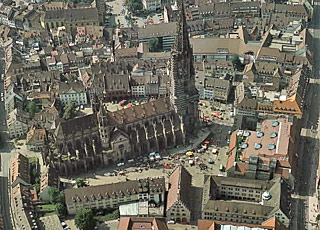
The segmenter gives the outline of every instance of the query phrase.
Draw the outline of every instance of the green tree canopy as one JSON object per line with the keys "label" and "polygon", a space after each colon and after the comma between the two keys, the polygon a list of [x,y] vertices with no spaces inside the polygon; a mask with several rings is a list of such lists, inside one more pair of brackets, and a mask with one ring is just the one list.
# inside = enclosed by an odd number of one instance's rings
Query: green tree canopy
{"label": "green tree canopy", "polygon": [[73,101],[69,102],[66,106],[65,104],[63,118],[67,120],[70,119],[74,118],[76,115],[76,107],[74,102]]}
{"label": "green tree canopy", "polygon": [[78,211],[75,217],[75,225],[81,230],[90,230],[94,229],[94,228],[96,224],[94,217],[93,211],[90,209],[80,209],[82,210]]}
{"label": "green tree canopy", "polygon": [[143,5],[141,0],[126,0],[126,4],[127,8],[130,12],[135,12],[139,11],[143,9]]}
{"label": "green tree canopy", "polygon": [[82,178],[77,178],[76,180],[76,184],[78,188],[82,187],[86,187],[87,185],[84,179]]}
{"label": "green tree canopy", "polygon": [[50,202],[53,204],[64,203],[65,199],[64,196],[64,192],[62,191],[60,192],[57,188],[53,187],[50,187],[49,192],[48,191],[50,198]]}
{"label": "green tree canopy", "polygon": [[58,203],[55,205],[56,209],[56,210],[59,216],[65,216],[67,214],[67,210],[65,204],[61,203]]}
{"label": "green tree canopy", "polygon": [[241,71],[243,70],[244,66],[241,62],[238,56],[234,56],[232,60],[233,65],[235,65],[238,70]]}
{"label": "green tree canopy", "polygon": [[152,38],[148,40],[149,50],[152,52],[156,52],[160,50],[160,45],[159,38],[155,37],[157,38]]}
{"label": "green tree canopy", "polygon": [[35,102],[31,101],[29,101],[26,106],[26,111],[29,113],[31,118],[33,118],[35,114],[36,113],[40,111],[40,109],[36,104]]}

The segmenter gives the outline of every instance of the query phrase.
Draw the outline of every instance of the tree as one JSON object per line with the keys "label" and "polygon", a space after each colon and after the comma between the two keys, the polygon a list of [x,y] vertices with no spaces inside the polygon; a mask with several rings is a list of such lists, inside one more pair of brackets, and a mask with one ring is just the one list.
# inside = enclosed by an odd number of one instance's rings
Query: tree
{"label": "tree", "polygon": [[50,197],[50,201],[52,204],[63,203],[64,203],[64,195],[63,191],[60,192],[57,188],[53,187],[50,187],[49,192],[48,192]]}
{"label": "tree", "polygon": [[78,188],[82,187],[86,187],[87,185],[84,179],[82,178],[77,178],[76,180],[76,184]]}
{"label": "tree", "polygon": [[317,221],[320,221],[320,214],[318,214],[316,218]]}
{"label": "tree", "polygon": [[65,205],[62,203],[57,203],[55,206],[57,212],[59,216],[65,216],[67,214],[67,210]]}
{"label": "tree", "polygon": [[126,4],[127,8],[130,12],[135,12],[139,11],[143,9],[142,1],[140,0],[126,0]]}
{"label": "tree", "polygon": [[72,101],[71,101],[64,107],[64,111],[63,118],[67,120],[70,119],[74,118],[76,115],[76,107],[74,102]]}
{"label": "tree", "polygon": [[125,15],[125,19],[126,19],[128,25],[132,27],[134,23],[133,24],[133,19],[131,15]]}
{"label": "tree", "polygon": [[39,107],[37,106],[35,102],[31,101],[29,102],[28,102],[26,106],[26,110],[30,115],[31,118],[33,118],[35,114],[36,113],[40,111]]}
{"label": "tree", "polygon": [[244,66],[241,62],[238,56],[234,56],[232,60],[233,65],[235,65],[238,70],[242,71],[244,67]]}
{"label": "tree", "polygon": [[160,45],[159,38],[152,38],[150,39],[149,39],[148,43],[150,52],[155,52],[159,51],[160,47]]}
{"label": "tree", "polygon": [[77,82],[78,80],[78,76],[75,74],[71,74],[69,78],[69,81],[72,82]]}
{"label": "tree", "polygon": [[82,210],[78,211],[75,217],[75,225],[81,230],[90,230],[94,229],[94,228],[96,224],[94,217],[93,211],[90,209],[80,209]]}

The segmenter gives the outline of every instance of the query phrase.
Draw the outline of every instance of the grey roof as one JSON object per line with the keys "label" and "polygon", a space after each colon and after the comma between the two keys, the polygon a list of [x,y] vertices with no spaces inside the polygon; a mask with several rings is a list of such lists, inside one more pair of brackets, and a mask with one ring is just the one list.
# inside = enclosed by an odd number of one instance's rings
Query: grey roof
{"label": "grey roof", "polygon": [[223,89],[227,90],[230,86],[230,81],[224,79],[214,78],[209,77],[208,79],[207,77],[206,83],[206,87],[213,87],[217,89]]}
{"label": "grey roof", "polygon": [[58,137],[63,138],[69,135],[70,134],[78,132],[83,132],[87,130],[94,129],[98,128],[97,118],[95,114],[92,114],[80,117],[79,117],[69,120],[61,122],[58,126],[54,134]]}
{"label": "grey roof", "polygon": [[[246,179],[242,178],[224,177],[216,176],[205,176],[205,181],[203,193],[203,211],[214,211],[217,213],[223,213],[230,212],[242,214],[253,214],[257,216],[264,217],[270,216],[280,209],[290,219],[289,207],[289,203],[290,195],[288,185],[281,177],[277,177],[269,181],[259,180]],[[268,191],[272,198],[268,200],[264,200],[263,205],[262,203],[239,200],[225,200],[219,199],[215,193],[214,186],[218,187],[222,185],[241,188],[252,188],[257,189],[263,192]]]}
{"label": "grey roof", "polygon": [[143,28],[139,28],[138,31],[138,38],[141,39],[157,37],[170,36],[175,36],[177,33],[177,26],[176,22],[172,22],[168,23],[164,23],[147,25]]}
{"label": "grey roof", "polygon": [[296,5],[280,4],[275,4],[275,8],[276,12],[287,13],[301,14],[307,16],[305,15],[309,15],[308,14],[304,6],[302,5]]}
{"label": "grey roof", "polygon": [[85,187],[79,188],[74,188],[65,190],[65,199],[67,204],[73,203],[77,201],[87,199],[87,200],[104,199],[110,199],[111,197],[115,197],[127,195],[143,193],[156,194],[165,192],[165,178],[153,178],[151,179],[143,179],[132,181],[128,181],[110,184],[106,184],[102,185]]}
{"label": "grey roof", "polygon": [[105,79],[106,85],[105,83],[105,88],[107,92],[118,91],[129,91],[129,76],[127,75],[107,75],[106,77],[105,75]]}
{"label": "grey roof", "polygon": [[76,82],[70,82],[68,83],[64,82],[60,82],[59,85],[59,93],[61,94],[65,94],[69,93],[70,90],[72,90],[78,93],[86,92],[85,91],[85,90],[82,82],[78,81]]}
{"label": "grey roof", "polygon": [[98,21],[98,12],[97,8],[81,8],[79,9],[63,9],[59,10],[47,11],[45,14],[45,21],[56,20],[75,21],[75,22],[88,21]]}

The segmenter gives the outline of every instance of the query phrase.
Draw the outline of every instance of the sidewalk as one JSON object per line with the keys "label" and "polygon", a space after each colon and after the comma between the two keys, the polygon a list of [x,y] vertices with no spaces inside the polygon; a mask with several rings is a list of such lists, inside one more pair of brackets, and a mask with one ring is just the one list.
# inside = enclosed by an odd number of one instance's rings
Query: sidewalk
{"label": "sidewalk", "polygon": [[319,208],[318,201],[317,197],[313,196],[314,197],[309,197],[308,202],[308,222],[312,224],[317,224],[317,220],[316,219],[319,212]]}

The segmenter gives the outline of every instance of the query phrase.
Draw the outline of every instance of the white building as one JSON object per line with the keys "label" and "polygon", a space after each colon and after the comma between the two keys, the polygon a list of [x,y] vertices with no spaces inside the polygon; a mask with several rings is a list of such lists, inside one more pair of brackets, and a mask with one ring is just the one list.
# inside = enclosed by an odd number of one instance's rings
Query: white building
{"label": "white building", "polygon": [[63,105],[67,104],[72,101],[78,106],[81,105],[85,105],[88,103],[87,98],[86,92],[84,87],[82,83],[80,82],[72,82],[68,83],[62,82],[59,85],[59,98]]}
{"label": "white building", "polygon": [[161,0],[142,0],[142,3],[145,10],[154,11],[159,10],[157,9],[161,9]]}
{"label": "white building", "polygon": [[134,97],[144,97],[146,96],[146,92],[145,77],[143,74],[136,74],[130,77],[130,83],[132,95]]}

